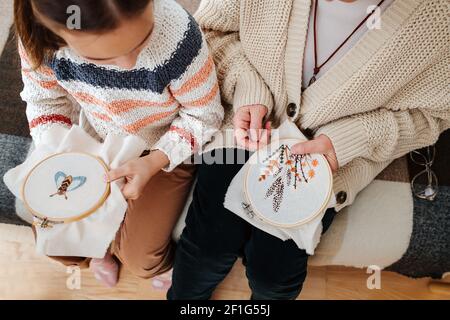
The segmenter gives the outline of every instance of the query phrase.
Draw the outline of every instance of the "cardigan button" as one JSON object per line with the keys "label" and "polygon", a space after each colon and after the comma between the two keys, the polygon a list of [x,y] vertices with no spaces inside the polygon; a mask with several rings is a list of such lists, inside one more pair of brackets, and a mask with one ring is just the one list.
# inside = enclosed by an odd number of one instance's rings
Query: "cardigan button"
{"label": "cardigan button", "polygon": [[287,113],[288,117],[294,117],[296,113],[297,107],[295,103],[289,103],[287,107]]}
{"label": "cardigan button", "polygon": [[340,205],[345,203],[347,199],[347,193],[343,191],[339,191],[341,192],[338,192],[336,196],[336,200],[337,204],[339,204]]}
{"label": "cardigan button", "polygon": [[301,128],[300,129],[302,133],[308,140],[312,140],[314,137],[314,131],[311,129],[307,129],[309,128],[305,129]]}

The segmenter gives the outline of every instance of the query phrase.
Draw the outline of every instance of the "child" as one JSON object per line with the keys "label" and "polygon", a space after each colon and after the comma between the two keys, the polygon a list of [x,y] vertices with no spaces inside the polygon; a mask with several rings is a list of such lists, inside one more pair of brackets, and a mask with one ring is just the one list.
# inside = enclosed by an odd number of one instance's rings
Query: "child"
{"label": "child", "polygon": [[193,179],[194,166],[181,164],[211,138],[219,128],[223,119],[223,110],[220,100],[215,68],[202,33],[191,16],[172,0],[61,0],[14,0],[15,20],[21,58],[24,87],[22,97],[27,103],[27,115],[34,143],[40,145],[42,133],[54,125],[71,126],[74,112],[73,101],[80,105],[90,124],[102,139],[109,133],[139,136],[147,142],[150,153],[109,173],[108,180],[127,179],[122,193],[129,201],[129,209],[111,249],[103,259],[90,259],[82,257],[52,257],[67,265],[90,266],[98,280],[109,286],[117,284],[119,266],[116,258],[139,277],[149,278],[171,269],[173,254],[171,234],[183,208]]}

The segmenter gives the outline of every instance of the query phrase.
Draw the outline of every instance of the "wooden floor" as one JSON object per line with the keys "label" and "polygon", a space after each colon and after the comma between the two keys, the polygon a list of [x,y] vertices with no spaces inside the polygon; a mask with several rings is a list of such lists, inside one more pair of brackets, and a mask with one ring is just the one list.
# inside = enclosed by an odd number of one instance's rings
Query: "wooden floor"
{"label": "wooden floor", "polygon": [[[68,276],[66,268],[45,258],[35,255],[33,239],[30,229],[25,227],[15,227],[0,224],[0,299],[165,299],[165,292],[153,288],[151,282],[138,279],[125,270],[122,271],[120,283],[117,288],[113,289],[102,288],[88,271],[81,271],[81,290],[71,290],[67,288],[66,283]],[[383,272],[381,280],[382,290],[369,290],[366,286],[367,275],[364,270],[339,267],[315,267],[309,269],[309,275],[299,299],[450,299],[450,295],[433,293],[428,290],[429,279],[414,280],[389,272]],[[238,263],[228,277],[220,286],[214,294],[214,299],[248,299],[250,294],[242,265]]]}

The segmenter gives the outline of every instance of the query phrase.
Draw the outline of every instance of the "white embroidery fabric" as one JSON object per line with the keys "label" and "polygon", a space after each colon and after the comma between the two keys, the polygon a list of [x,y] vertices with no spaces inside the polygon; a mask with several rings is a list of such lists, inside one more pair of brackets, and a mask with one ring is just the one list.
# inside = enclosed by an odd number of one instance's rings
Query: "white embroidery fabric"
{"label": "white embroidery fabric", "polygon": [[[243,206],[247,201],[243,189],[245,175],[248,169],[249,163],[247,163],[233,179],[227,191],[224,204],[225,208],[231,211],[257,228],[274,236],[284,241],[291,239],[296,243],[299,248],[305,250],[308,254],[312,255],[320,240],[322,229],[322,219],[326,210],[322,212],[314,219],[307,223],[297,227],[290,228],[276,227],[266,223],[244,207]],[[277,132],[279,139],[297,137],[302,140],[307,140],[295,124],[287,119],[279,128]],[[327,208],[333,208],[337,203],[333,192],[330,199]]]}
{"label": "white embroidery fabric", "polygon": [[[47,229],[37,228],[36,249],[39,254],[50,256],[71,256],[97,258],[103,258],[107,250],[122,222],[128,205],[120,190],[123,181],[112,182],[110,194],[102,206],[91,215],[79,221],[65,224],[59,224]],[[54,125],[44,133],[42,141],[30,155],[24,163],[12,169],[5,174],[4,179],[5,184],[14,195],[22,200],[21,189],[28,174],[34,166],[44,159],[54,154],[66,152],[81,152],[90,154],[101,158],[108,167],[112,169],[116,168],[128,161],[139,157],[146,148],[145,142],[140,138],[133,136],[124,137],[115,135],[108,135],[103,143],[98,142],[78,126],[73,126],[69,129],[58,125]]]}

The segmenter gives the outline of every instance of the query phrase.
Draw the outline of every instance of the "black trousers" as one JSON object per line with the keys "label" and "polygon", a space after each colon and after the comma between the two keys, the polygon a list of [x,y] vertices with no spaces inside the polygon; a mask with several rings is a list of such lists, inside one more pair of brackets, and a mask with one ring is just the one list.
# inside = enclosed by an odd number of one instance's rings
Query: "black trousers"
{"label": "black trousers", "polygon": [[[252,293],[252,299],[258,300],[279,299],[283,300],[294,299],[298,296],[302,288],[307,272],[307,265],[308,255],[304,250],[300,250],[292,240],[283,241],[258,229],[223,207],[224,198],[229,185],[234,177],[242,167],[242,164],[201,164],[198,169],[198,179],[194,192],[193,200],[189,209],[186,220],[186,226],[181,236],[175,255],[172,286],[169,290],[167,296],[168,300],[200,300],[209,299],[217,285],[225,278],[238,258],[243,257],[246,273]],[[323,219],[323,228],[325,232],[333,221],[335,209],[328,209]],[[229,149],[220,152],[232,152],[235,158],[243,158],[239,152],[245,152],[244,157],[248,160],[249,154],[243,150]]]}

